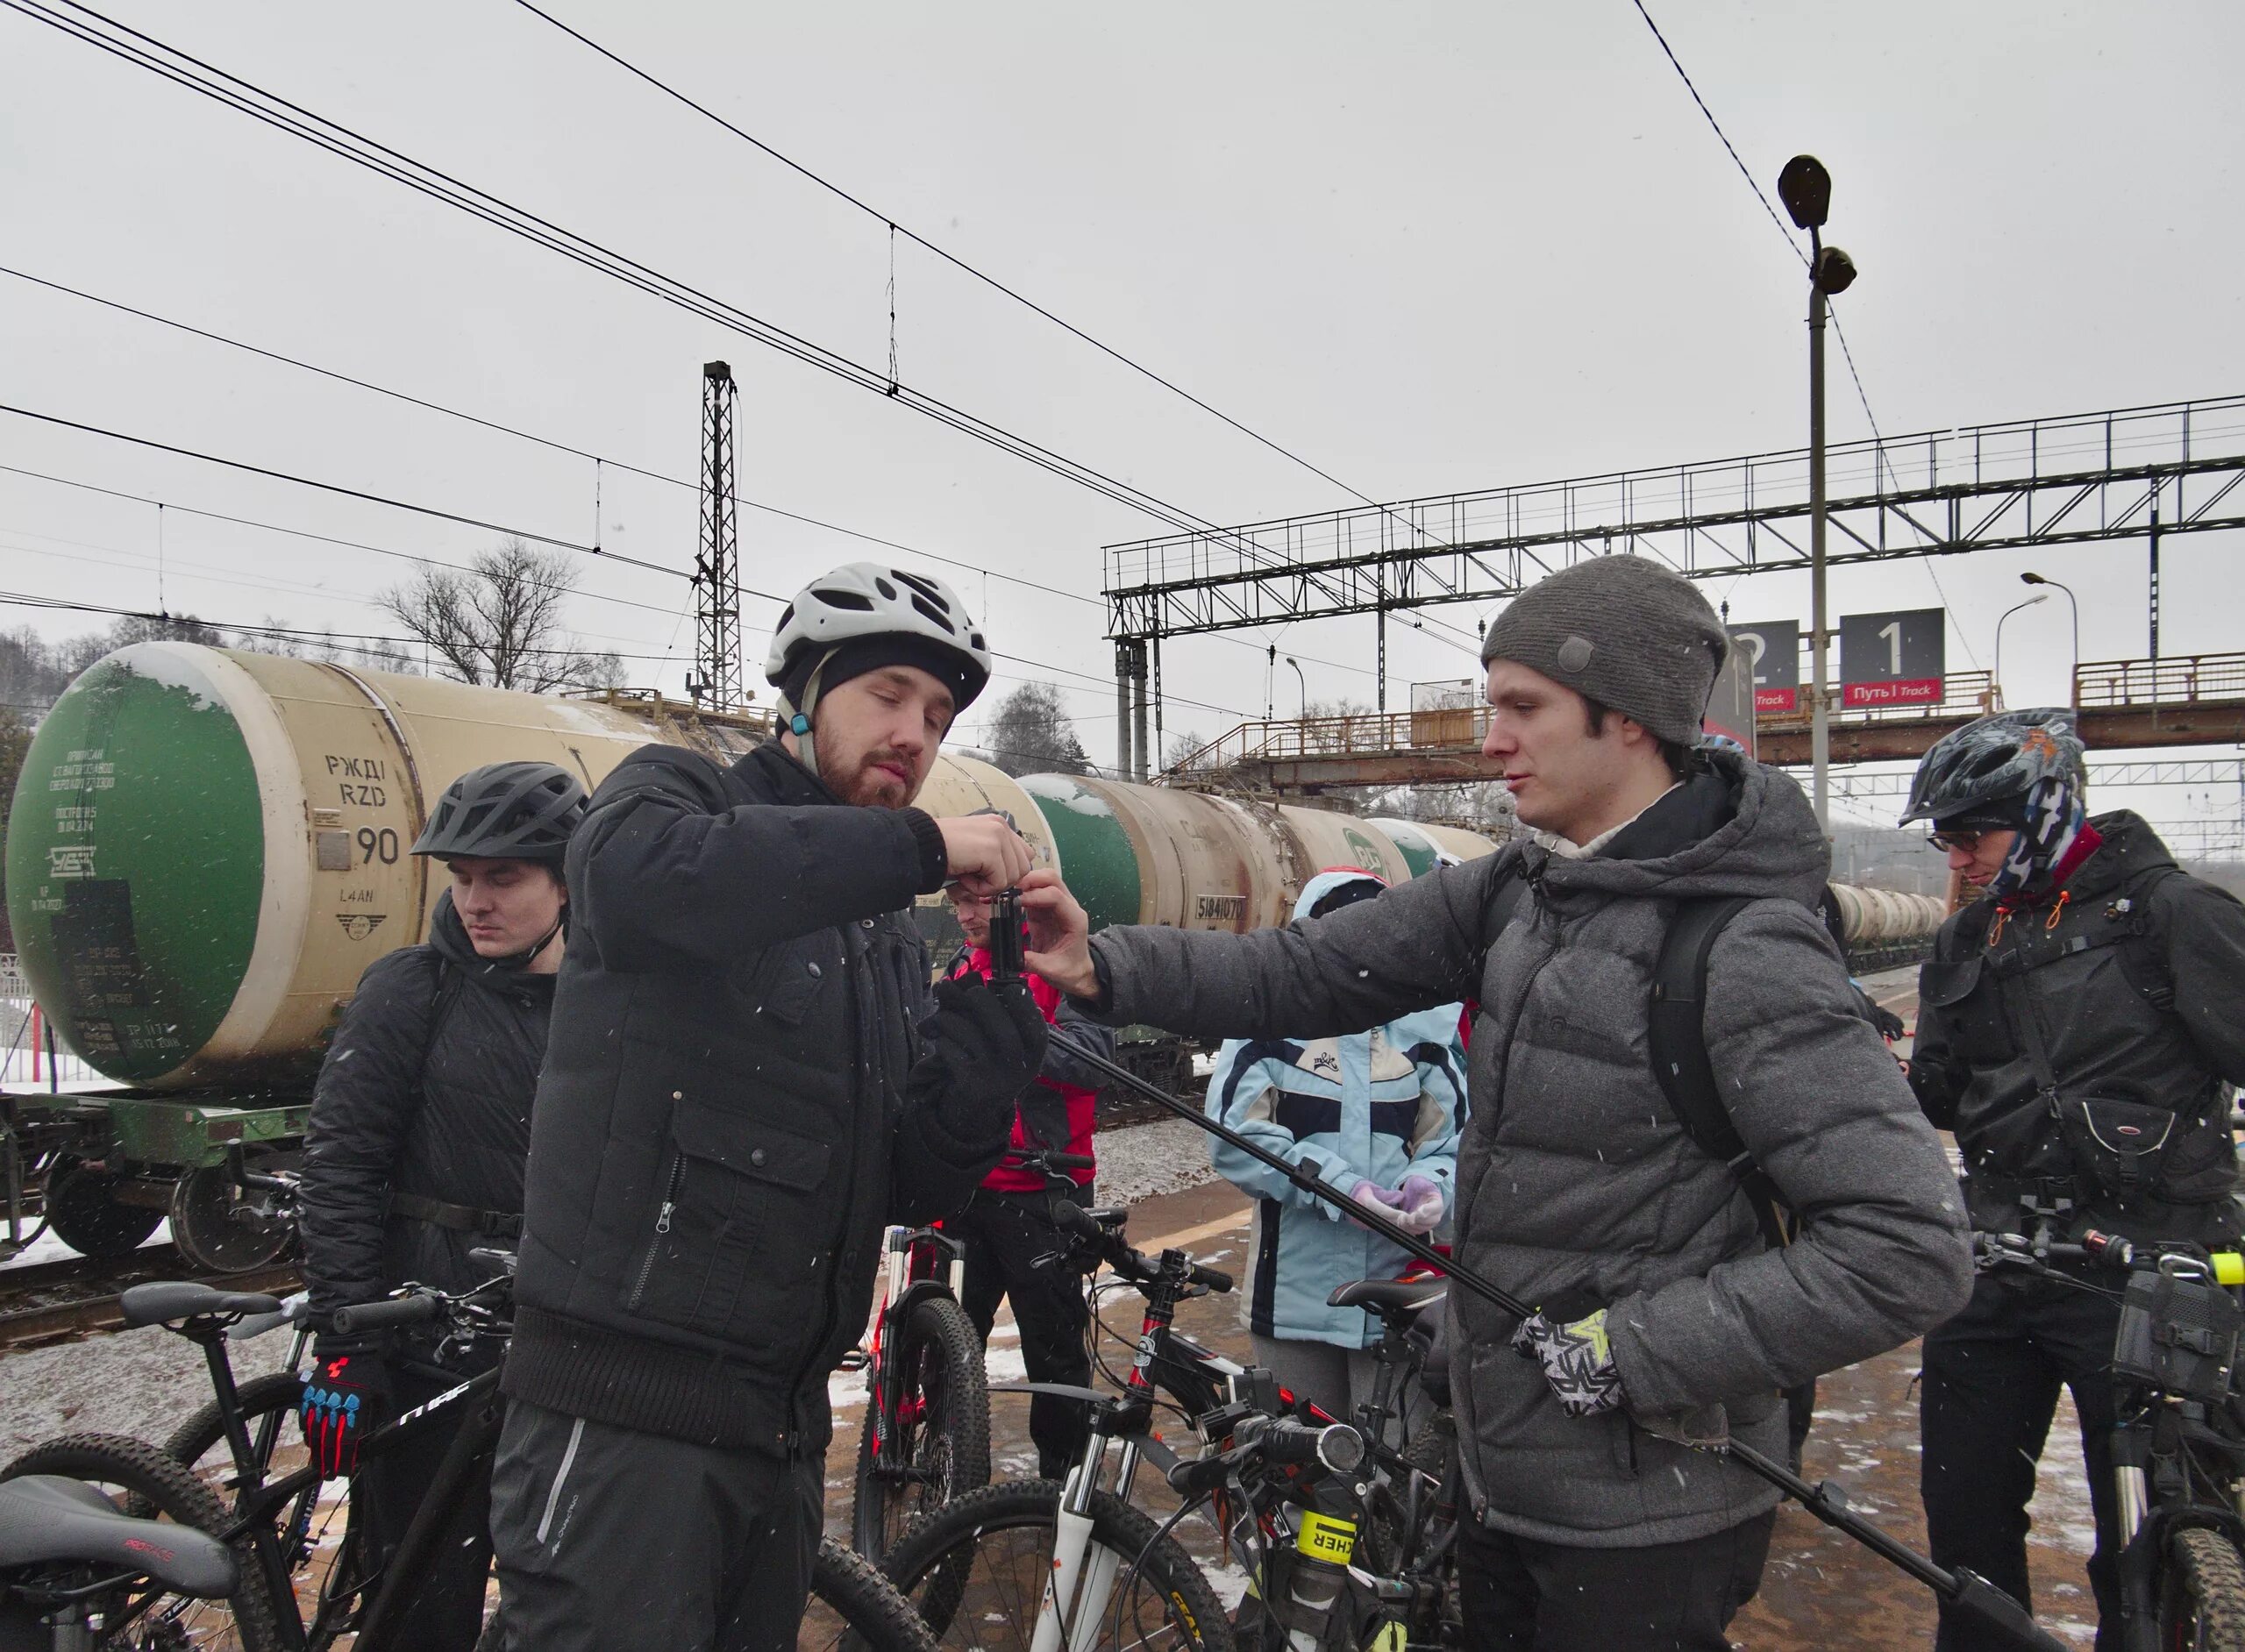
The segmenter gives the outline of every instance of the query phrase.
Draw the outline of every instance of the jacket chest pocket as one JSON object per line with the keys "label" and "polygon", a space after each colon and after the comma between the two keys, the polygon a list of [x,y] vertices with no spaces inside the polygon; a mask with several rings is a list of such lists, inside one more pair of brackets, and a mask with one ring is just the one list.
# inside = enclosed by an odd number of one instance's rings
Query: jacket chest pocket
{"label": "jacket chest pocket", "polygon": [[825,993],[841,990],[845,970],[840,947],[823,931],[769,950],[738,988],[759,1020],[789,1029],[799,1028],[809,1018]]}
{"label": "jacket chest pocket", "polygon": [[1951,1026],[1951,1046],[1959,1057],[1975,1067],[1997,1066],[2020,1054],[2005,1011],[1998,976],[1983,958],[1925,963],[1920,972],[1921,1010],[1939,1010]]}
{"label": "jacket chest pocket", "polygon": [[829,1145],[700,1101],[681,1097],[673,1114],[668,1142],[638,1263],[625,1282],[624,1308],[650,1319],[730,1341],[798,1291],[805,1257],[821,1255],[831,1213],[821,1213],[819,1197],[832,1152]]}

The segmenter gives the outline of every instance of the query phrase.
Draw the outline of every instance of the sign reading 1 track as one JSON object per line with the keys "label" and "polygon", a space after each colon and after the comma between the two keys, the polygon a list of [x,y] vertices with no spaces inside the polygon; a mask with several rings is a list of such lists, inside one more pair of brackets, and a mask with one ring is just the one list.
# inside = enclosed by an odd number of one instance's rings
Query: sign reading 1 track
{"label": "sign reading 1 track", "polygon": [[1945,610],[1934,609],[1842,616],[1839,622],[1842,705],[1851,709],[1938,704],[1943,697],[1945,669]]}
{"label": "sign reading 1 track", "polygon": [[1728,626],[1735,650],[1751,659],[1755,710],[1757,714],[1792,712],[1798,709],[1800,680],[1800,631],[1798,621],[1786,621]]}

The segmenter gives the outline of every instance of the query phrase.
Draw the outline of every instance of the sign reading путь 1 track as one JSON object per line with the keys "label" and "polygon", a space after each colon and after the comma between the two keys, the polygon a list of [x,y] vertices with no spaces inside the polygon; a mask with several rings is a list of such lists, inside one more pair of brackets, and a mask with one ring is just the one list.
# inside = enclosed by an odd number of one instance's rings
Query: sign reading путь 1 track
{"label": "sign reading \u043f\u0443\u0442\u044c 1 track", "polygon": [[1866,708],[1936,704],[1943,698],[1945,612],[1936,609],[1842,616],[1839,622],[1842,704],[1846,708]]}
{"label": "sign reading \u043f\u0443\u0442\u044c 1 track", "polygon": [[1797,709],[1800,679],[1800,626],[1796,620],[1728,626],[1734,647],[1750,657],[1753,666],[1754,709],[1757,713],[1789,712]]}

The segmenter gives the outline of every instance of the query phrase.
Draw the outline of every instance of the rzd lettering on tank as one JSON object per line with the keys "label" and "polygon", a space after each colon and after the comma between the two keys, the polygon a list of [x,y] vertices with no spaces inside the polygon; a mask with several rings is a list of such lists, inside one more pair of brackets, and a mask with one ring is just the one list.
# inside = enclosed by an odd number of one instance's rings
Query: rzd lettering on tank
{"label": "rzd lettering on tank", "polygon": [[327,773],[337,784],[340,801],[346,806],[383,807],[387,805],[386,780],[388,777],[385,765],[378,758],[331,753],[324,756]]}

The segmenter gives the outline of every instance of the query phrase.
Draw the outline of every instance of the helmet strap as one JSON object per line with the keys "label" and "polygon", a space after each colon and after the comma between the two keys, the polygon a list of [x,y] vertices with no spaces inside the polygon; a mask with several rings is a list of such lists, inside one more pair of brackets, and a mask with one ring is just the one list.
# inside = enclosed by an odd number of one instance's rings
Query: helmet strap
{"label": "helmet strap", "polygon": [[821,659],[806,683],[800,709],[791,709],[787,728],[796,739],[799,760],[815,776],[818,775],[812,730],[812,721],[822,690],[823,672],[831,654],[830,649],[828,655]]}

